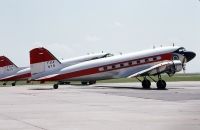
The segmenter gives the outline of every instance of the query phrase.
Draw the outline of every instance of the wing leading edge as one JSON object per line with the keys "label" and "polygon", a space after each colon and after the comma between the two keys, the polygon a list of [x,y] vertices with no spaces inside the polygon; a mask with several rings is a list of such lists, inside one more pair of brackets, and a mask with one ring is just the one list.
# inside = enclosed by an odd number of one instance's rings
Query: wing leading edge
{"label": "wing leading edge", "polygon": [[173,73],[178,72],[182,70],[182,64],[180,60],[176,60],[172,61],[166,61],[155,65],[151,67],[146,69],[133,74],[127,77],[130,78],[142,76],[156,75],[159,74],[164,73],[171,74],[175,74]]}

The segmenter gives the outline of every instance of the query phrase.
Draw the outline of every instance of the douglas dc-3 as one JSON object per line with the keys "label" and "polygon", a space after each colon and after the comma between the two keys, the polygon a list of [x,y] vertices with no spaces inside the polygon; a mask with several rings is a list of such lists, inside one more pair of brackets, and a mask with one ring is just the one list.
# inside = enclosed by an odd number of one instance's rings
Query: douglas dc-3
{"label": "douglas dc-3", "polygon": [[[184,69],[187,62],[191,61],[196,55],[194,52],[188,51],[187,52],[185,48],[176,46],[170,46],[168,47],[161,47],[143,51],[132,53],[114,56],[99,59],[83,62],[69,66],[65,66],[53,55],[49,51],[44,48],[35,48],[30,51],[30,63],[32,78],[32,80],[36,80],[45,82],[46,81],[57,81],[57,83],[53,85],[54,89],[58,89],[59,82],[80,81],[83,85],[96,83],[97,80],[101,80],[121,78],[134,78],[140,79],[137,77],[143,77],[143,80],[140,80],[143,88],[148,89],[152,86],[149,78],[156,82],[158,89],[166,89],[166,82],[161,78],[161,74],[165,73],[171,76],[180,71]],[[157,76],[158,78],[156,81],[152,76]]]}
{"label": "douglas dc-3", "polygon": [[15,81],[12,84],[12,86],[15,86],[16,82],[20,80],[27,80],[28,83],[31,77],[31,75],[30,68],[28,67],[20,67],[16,66],[13,62],[6,57],[4,56],[0,56],[0,81],[3,81],[4,82],[3,85],[6,85],[6,82],[11,81]]}
{"label": "douglas dc-3", "polygon": [[[12,86],[15,86],[16,82],[19,81],[23,80],[27,80],[27,84],[29,82],[31,78],[31,74],[30,67],[18,67],[10,60],[6,57],[4,56],[0,56],[0,81],[2,81],[4,82],[3,85],[6,85],[6,82],[11,81],[15,81],[12,84]],[[80,63],[86,61],[93,60],[110,56],[112,56],[112,54],[108,53],[94,53],[90,54],[73,58],[68,59],[66,60],[62,60],[61,62],[63,65],[65,67]],[[64,83],[66,83],[65,81]]]}

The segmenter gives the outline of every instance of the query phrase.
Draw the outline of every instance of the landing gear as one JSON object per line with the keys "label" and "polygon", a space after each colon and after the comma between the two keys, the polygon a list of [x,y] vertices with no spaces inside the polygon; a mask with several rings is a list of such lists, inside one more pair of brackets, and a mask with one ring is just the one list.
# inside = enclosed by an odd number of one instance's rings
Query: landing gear
{"label": "landing gear", "polygon": [[81,84],[83,85],[87,85],[89,83],[85,81],[82,81]]}
{"label": "landing gear", "polygon": [[28,84],[32,81],[29,80],[27,80],[26,83]]}
{"label": "landing gear", "polygon": [[160,73],[158,76],[158,80],[156,84],[157,85],[157,89],[162,90],[166,89],[166,82],[162,79]]}
{"label": "landing gear", "polygon": [[54,84],[53,87],[54,89],[58,89],[58,84]]}
{"label": "landing gear", "polygon": [[89,85],[96,84],[96,81],[89,81]]}
{"label": "landing gear", "polygon": [[69,85],[71,83],[66,81],[65,81],[61,81],[60,80],[59,85]]}
{"label": "landing gear", "polygon": [[166,82],[164,80],[160,79],[159,79],[157,83],[157,89],[162,90],[166,89]]}
{"label": "landing gear", "polygon": [[65,84],[69,85],[70,83],[71,82],[66,82],[63,84]]}
{"label": "landing gear", "polygon": [[16,84],[16,82],[14,82],[10,85],[15,86]]}
{"label": "landing gear", "polygon": [[143,89],[150,89],[151,84],[150,80],[149,80],[145,78],[144,79],[142,82],[142,85]]}
{"label": "landing gear", "polygon": [[[158,91],[159,90],[165,90],[166,88],[166,82],[162,79],[160,73],[158,76],[158,80],[156,80],[150,76],[148,76],[150,79],[156,83]],[[140,80],[140,79],[136,77],[142,84],[143,89],[150,89],[151,88],[151,84],[150,80],[149,80],[145,77],[144,76],[144,80]]]}
{"label": "landing gear", "polygon": [[3,83],[3,86],[6,86],[6,83]]}

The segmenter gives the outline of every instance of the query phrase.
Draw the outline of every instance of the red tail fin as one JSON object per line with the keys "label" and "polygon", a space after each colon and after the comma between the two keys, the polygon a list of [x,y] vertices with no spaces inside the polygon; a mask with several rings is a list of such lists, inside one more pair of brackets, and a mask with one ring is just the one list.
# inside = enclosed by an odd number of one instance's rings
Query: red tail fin
{"label": "red tail fin", "polygon": [[60,61],[51,53],[46,49],[42,47],[40,48],[35,48],[30,51],[30,64],[33,64],[47,61],[56,60],[60,63]]}
{"label": "red tail fin", "polygon": [[0,56],[0,67],[8,66],[11,65],[15,65],[13,66],[17,67],[15,64],[6,57],[4,56]]}
{"label": "red tail fin", "polygon": [[44,48],[35,48],[30,51],[30,65],[32,77],[33,80],[36,77],[33,77],[41,74],[45,72],[50,72],[57,69],[61,67],[61,62],[51,53],[46,49]]}

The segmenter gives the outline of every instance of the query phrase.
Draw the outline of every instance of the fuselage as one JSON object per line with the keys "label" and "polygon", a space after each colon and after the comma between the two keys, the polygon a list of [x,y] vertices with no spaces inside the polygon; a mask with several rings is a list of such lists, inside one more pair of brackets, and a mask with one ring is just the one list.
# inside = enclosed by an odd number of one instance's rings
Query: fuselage
{"label": "fuselage", "polygon": [[143,51],[115,56],[110,57],[103,59],[96,59],[98,60],[89,61],[63,68],[56,72],[52,77],[41,79],[39,80],[52,81],[60,81],[58,80],[65,81],[75,81],[73,80],[80,81],[101,80],[115,78],[120,78],[127,77],[132,74],[150,67],[160,62],[172,60],[173,56],[173,52],[174,52],[181,47],[162,47],[164,48],[159,48]]}
{"label": "fuselage", "polygon": [[9,73],[3,74],[1,76],[0,81],[12,81],[25,80],[29,80],[31,77],[31,72],[29,67],[20,67],[18,68],[17,68],[13,71]]}

